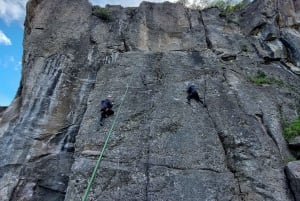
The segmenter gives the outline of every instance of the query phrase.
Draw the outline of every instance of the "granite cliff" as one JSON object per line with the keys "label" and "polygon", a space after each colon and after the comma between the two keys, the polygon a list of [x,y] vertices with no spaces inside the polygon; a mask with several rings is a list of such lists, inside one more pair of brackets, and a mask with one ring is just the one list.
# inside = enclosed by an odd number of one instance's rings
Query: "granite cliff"
{"label": "granite cliff", "polygon": [[[120,6],[107,6],[112,18],[108,22],[92,14],[92,5],[86,0],[29,0],[25,28],[22,80],[15,98],[11,105],[0,110],[0,196],[2,201],[79,201],[82,196],[114,118],[106,119],[104,127],[99,126],[99,113],[100,101],[110,95],[114,96],[115,112],[125,100],[91,191],[88,200],[165,201],[217,201],[285,201],[300,200],[300,161],[287,162],[292,156],[299,160],[299,139],[287,143],[283,134],[284,126],[298,118],[300,110],[300,70],[300,0],[257,0],[233,13],[221,13],[216,7],[200,11],[186,8],[180,4],[143,2],[138,8],[124,8]],[[186,104],[186,82],[194,82],[207,107],[194,103]],[[262,77],[266,82],[255,82]],[[128,87],[127,96],[122,97]]]}

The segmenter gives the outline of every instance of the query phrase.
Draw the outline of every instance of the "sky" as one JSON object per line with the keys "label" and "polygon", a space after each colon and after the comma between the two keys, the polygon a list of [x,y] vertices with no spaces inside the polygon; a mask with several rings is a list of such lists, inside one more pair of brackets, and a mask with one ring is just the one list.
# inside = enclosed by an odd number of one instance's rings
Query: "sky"
{"label": "sky", "polygon": [[[0,106],[6,106],[10,104],[15,96],[20,83],[22,66],[22,59],[23,49],[22,45],[24,28],[23,26],[25,18],[25,14],[26,2],[29,0],[0,0]],[[107,4],[114,5],[122,5],[123,7],[127,7],[138,6],[143,0],[89,0],[93,5],[97,5],[104,6]],[[147,0],[153,2],[162,2],[167,0]],[[169,0],[171,3],[177,0]]]}
{"label": "sky", "polygon": [[15,95],[18,88],[20,82],[21,72],[22,49],[23,31],[23,25],[25,13],[25,6],[26,0],[0,0],[0,106],[6,105],[10,104]]}

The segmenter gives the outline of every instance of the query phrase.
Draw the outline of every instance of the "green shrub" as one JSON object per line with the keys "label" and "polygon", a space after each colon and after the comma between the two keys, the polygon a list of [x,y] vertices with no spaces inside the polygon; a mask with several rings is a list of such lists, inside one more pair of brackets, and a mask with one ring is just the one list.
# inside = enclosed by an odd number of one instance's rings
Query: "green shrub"
{"label": "green shrub", "polygon": [[243,9],[244,4],[245,3],[241,2],[235,5],[229,5],[225,8],[225,12],[227,13],[231,13],[235,11],[240,10],[242,7]]}
{"label": "green shrub", "polygon": [[216,7],[220,9],[221,13],[221,15],[224,15],[225,16],[237,10],[240,10],[243,6],[244,8],[244,4],[245,3],[241,2],[237,4],[232,4],[232,1],[228,0],[216,0],[212,2],[209,7]]}
{"label": "green shrub", "polygon": [[92,9],[92,15],[96,16],[101,19],[108,22],[111,21],[112,21],[112,17],[110,12],[108,8],[103,8],[97,5],[95,6],[93,6]]}
{"label": "green shrub", "polygon": [[216,0],[212,2],[210,6],[211,7],[216,7],[220,9],[222,11],[224,11],[228,5],[228,3],[222,0]]}
{"label": "green shrub", "polygon": [[286,163],[292,162],[298,160],[293,156],[291,156],[286,159]]}
{"label": "green shrub", "polygon": [[295,121],[288,125],[284,128],[284,136],[285,140],[289,142],[295,138],[295,137],[300,136],[300,117],[298,117]]}
{"label": "green shrub", "polygon": [[221,14],[227,14],[239,9],[241,9],[244,5],[245,4],[241,2],[237,4],[236,5],[236,1],[232,0],[195,0],[191,1],[187,0],[177,0],[176,2],[191,8],[194,9],[200,9],[216,7],[220,9],[222,12]]}
{"label": "green shrub", "polygon": [[241,46],[241,51],[246,52],[248,52],[248,46],[244,44],[242,45]]}
{"label": "green shrub", "polygon": [[266,84],[270,84],[273,82],[270,80],[271,79],[267,77],[264,72],[259,70],[258,72],[257,70],[257,75],[255,77],[251,77],[250,80],[251,82],[259,85]]}
{"label": "green shrub", "polygon": [[284,83],[281,81],[274,79],[276,78],[271,78],[267,77],[263,71],[258,70],[257,73],[258,74],[254,77],[251,77],[250,80],[252,83],[259,85],[268,84],[278,84],[280,86],[284,86]]}

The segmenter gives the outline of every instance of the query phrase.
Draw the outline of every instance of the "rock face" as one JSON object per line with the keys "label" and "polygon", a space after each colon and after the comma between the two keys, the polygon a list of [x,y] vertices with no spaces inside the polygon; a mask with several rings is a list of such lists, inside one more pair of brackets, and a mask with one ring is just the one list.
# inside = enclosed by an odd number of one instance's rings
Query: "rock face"
{"label": "rock face", "polygon": [[300,200],[300,167],[300,162],[298,161],[294,162],[292,162],[288,163],[286,173],[287,171],[287,176],[290,181],[291,187],[293,191],[295,194],[295,198],[296,200]]}
{"label": "rock face", "polygon": [[[138,8],[107,7],[113,19],[108,22],[92,15],[92,7],[87,0],[29,0],[27,7],[25,30],[22,81],[16,97],[12,104],[0,113],[0,141],[1,145],[0,160],[0,196],[3,201],[31,200],[70,201],[81,200],[87,184],[115,117],[107,118],[103,127],[99,125],[100,101],[110,95],[114,98],[116,112],[120,108],[114,130],[87,200],[122,200],[171,201],[226,200],[244,201],[273,200],[284,201],[299,200],[298,180],[285,174],[285,166],[290,153],[283,136],[284,122],[294,121],[299,114],[300,78],[296,73],[300,66],[299,1],[285,0],[271,1],[267,0],[255,1],[239,12],[224,17],[216,8],[199,11],[186,8],[179,4],[143,2]],[[191,105],[187,105],[185,88],[187,82],[194,82],[207,107],[192,101]],[[255,82],[255,77],[260,74],[271,80],[260,85]],[[293,171],[300,167],[298,162],[293,164]]]}
{"label": "rock face", "polygon": [[1,106],[0,107],[0,113],[6,110],[7,107]]}

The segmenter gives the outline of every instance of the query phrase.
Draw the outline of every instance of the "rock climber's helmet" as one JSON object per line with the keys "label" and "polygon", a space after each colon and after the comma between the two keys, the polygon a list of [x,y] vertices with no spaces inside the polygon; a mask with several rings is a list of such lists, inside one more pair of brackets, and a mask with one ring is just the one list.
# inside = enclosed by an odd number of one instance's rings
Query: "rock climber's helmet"
{"label": "rock climber's helmet", "polygon": [[107,98],[108,99],[112,102],[113,102],[113,98],[112,95],[108,95]]}

